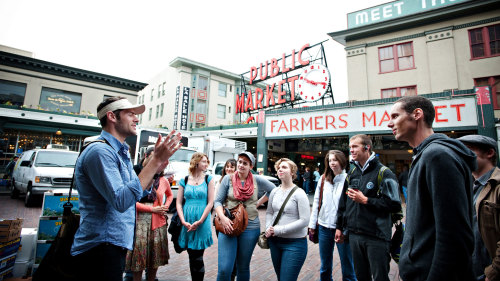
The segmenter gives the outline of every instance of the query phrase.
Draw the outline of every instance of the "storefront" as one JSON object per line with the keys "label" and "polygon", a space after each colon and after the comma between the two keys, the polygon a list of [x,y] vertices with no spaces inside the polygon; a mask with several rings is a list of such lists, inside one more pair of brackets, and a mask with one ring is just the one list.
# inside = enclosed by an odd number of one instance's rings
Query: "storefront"
{"label": "storefront", "polygon": [[[349,156],[349,138],[357,134],[366,134],[372,137],[373,149],[382,162],[398,174],[404,166],[411,164],[412,149],[407,143],[396,141],[387,125],[390,120],[390,109],[397,98],[384,99],[293,109],[265,112],[265,117],[259,125],[257,152],[257,168],[266,171],[269,165],[274,165],[275,161],[282,157],[293,159],[301,168],[319,166],[322,173],[324,166],[324,156],[328,150],[339,149]],[[477,96],[473,89],[452,93],[448,92],[428,95],[423,95],[431,99],[435,107],[436,115],[433,127],[436,132],[443,133],[453,138],[469,134],[481,134],[490,136],[496,139],[496,132],[493,115],[493,108],[491,102],[486,104],[479,104]]]}

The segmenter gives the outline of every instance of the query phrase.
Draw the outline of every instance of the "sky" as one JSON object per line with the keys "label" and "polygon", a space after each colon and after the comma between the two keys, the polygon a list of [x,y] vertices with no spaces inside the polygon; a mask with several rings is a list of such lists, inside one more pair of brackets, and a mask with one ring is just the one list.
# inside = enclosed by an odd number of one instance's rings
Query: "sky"
{"label": "sky", "polygon": [[332,89],[336,102],[347,101],[347,90],[346,59],[344,47],[329,37],[327,33],[347,29],[347,13],[386,3],[391,0],[319,1],[315,0],[299,1],[295,0],[279,1],[267,0],[241,1],[217,0],[209,1],[194,0],[160,1],[150,0],[140,1],[90,0],[82,1],[60,0],[0,0],[0,44],[32,52],[37,59],[146,83],[166,68],[174,58],[182,57],[238,74],[248,72],[250,68],[273,58],[280,58],[283,53],[290,54],[294,48],[297,52],[306,43],[313,45],[325,40],[324,47],[332,82]]}

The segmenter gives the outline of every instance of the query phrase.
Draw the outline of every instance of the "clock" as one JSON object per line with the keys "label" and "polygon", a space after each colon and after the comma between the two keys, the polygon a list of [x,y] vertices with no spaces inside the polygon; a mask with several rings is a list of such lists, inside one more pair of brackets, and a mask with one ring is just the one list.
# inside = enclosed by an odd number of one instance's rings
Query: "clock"
{"label": "clock", "polygon": [[307,102],[314,102],[318,100],[323,97],[327,90],[330,82],[330,74],[328,69],[324,65],[318,64],[312,64],[304,68],[298,80],[298,92],[301,98]]}

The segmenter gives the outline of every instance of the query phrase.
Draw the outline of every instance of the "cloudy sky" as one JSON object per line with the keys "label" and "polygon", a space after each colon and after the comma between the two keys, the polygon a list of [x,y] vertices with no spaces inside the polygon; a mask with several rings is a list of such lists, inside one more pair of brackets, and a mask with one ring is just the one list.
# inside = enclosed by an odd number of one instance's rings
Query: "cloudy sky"
{"label": "cloudy sky", "polygon": [[330,39],[324,45],[328,64],[332,78],[332,89],[337,102],[347,100],[347,84],[344,47],[330,38],[326,33],[346,29],[348,13],[385,3],[390,0],[319,1],[315,0],[299,1],[295,0],[281,1],[266,0],[242,1],[198,1],[170,1],[88,0],[84,1],[52,0],[0,0],[0,44],[32,52],[39,59],[74,67],[147,83],[152,78],[167,67],[174,58],[183,57],[239,74],[249,71],[251,67],[298,49],[306,43],[313,44]]}

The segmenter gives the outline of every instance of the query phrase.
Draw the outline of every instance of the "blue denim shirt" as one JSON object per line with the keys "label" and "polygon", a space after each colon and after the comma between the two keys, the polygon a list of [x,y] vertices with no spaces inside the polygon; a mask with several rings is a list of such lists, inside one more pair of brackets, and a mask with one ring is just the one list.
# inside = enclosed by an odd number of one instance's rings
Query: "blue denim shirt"
{"label": "blue denim shirt", "polygon": [[103,143],[93,143],[83,151],[77,161],[75,169],[75,181],[79,196],[80,226],[75,236],[71,251],[72,255],[80,254],[102,243],[108,243],[132,250],[136,215],[135,203],[141,198],[143,191],[139,180],[133,169],[127,143],[121,143],[114,137],[106,131],[102,131],[99,139],[106,139],[110,145]]}

